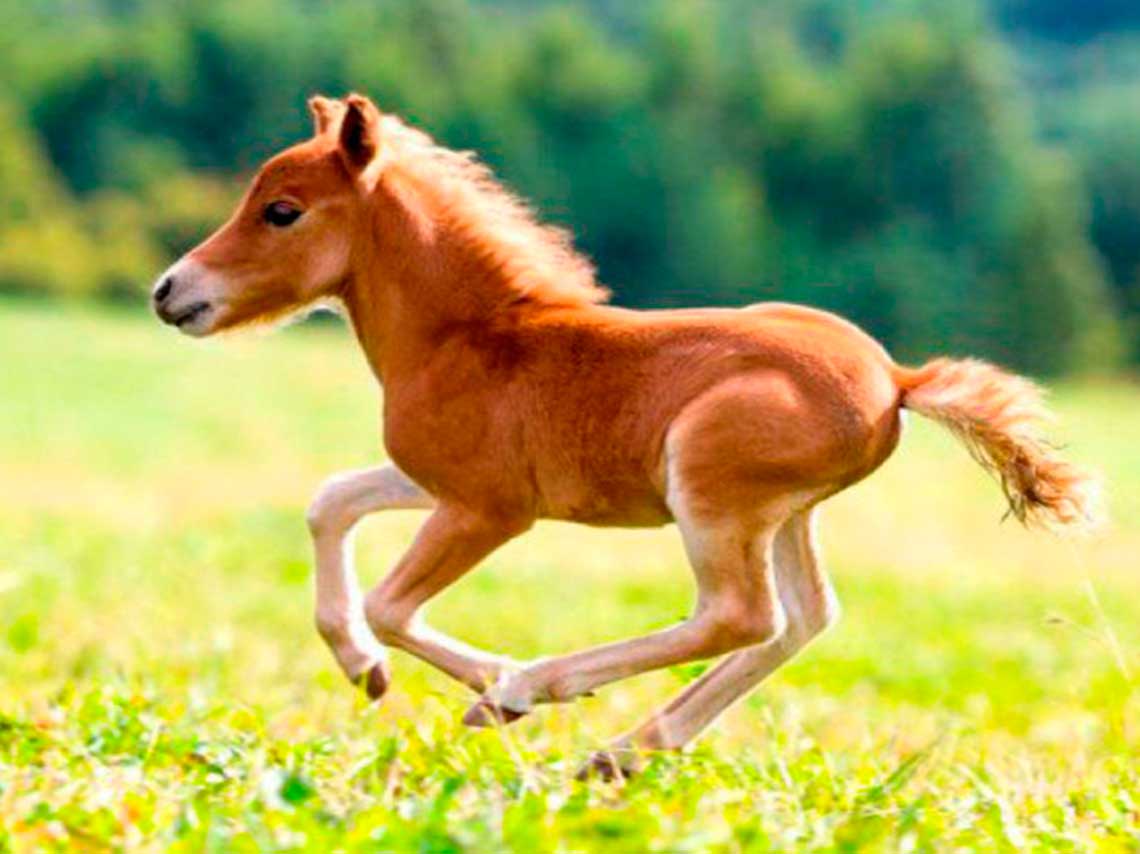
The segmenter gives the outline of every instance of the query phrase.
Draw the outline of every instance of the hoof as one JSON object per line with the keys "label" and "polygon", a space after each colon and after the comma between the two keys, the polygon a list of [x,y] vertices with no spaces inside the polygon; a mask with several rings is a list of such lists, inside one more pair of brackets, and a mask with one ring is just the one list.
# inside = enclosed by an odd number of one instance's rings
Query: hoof
{"label": "hoof", "polygon": [[390,674],[387,667],[382,662],[374,665],[367,671],[362,680],[364,689],[369,699],[375,701],[380,700],[387,691],[391,683]]}
{"label": "hoof", "polygon": [[641,766],[638,754],[632,750],[620,748],[595,752],[576,774],[576,780],[583,781],[597,779],[607,782],[613,782],[621,780],[627,780],[637,774]]}
{"label": "hoof", "polygon": [[465,725],[476,728],[510,724],[524,716],[525,713],[517,712],[500,706],[483,697],[467,711],[462,720]]}

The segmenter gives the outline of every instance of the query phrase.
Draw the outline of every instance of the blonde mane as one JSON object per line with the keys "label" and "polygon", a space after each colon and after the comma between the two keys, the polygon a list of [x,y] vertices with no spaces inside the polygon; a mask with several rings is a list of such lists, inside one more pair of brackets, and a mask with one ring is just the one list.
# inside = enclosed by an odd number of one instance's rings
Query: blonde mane
{"label": "blonde mane", "polygon": [[508,300],[573,305],[604,302],[610,293],[596,281],[593,262],[574,248],[571,234],[567,229],[539,222],[533,208],[497,181],[489,167],[477,159],[473,151],[454,151],[436,143],[428,134],[405,124],[395,116],[384,115],[381,128],[387,170],[396,167],[424,192],[430,194],[452,230],[487,264],[488,272],[506,288]]}

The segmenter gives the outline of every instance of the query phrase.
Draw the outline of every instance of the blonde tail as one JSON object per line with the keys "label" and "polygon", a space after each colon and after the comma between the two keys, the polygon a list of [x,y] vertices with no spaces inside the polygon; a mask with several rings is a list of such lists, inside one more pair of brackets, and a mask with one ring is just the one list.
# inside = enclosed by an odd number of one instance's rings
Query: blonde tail
{"label": "blonde tail", "polygon": [[974,458],[997,478],[1009,503],[1010,513],[1025,525],[1068,530],[1094,527],[1101,522],[1098,478],[1063,459],[1041,432],[1042,423],[1051,420],[1038,387],[1030,381],[978,360],[937,359],[915,370],[899,369],[895,379],[901,389],[903,406],[943,424],[963,442]]}

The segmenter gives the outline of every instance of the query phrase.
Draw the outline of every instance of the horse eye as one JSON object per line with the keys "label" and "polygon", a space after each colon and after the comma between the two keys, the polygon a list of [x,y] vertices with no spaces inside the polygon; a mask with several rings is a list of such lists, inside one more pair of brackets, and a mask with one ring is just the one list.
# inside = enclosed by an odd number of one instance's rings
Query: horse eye
{"label": "horse eye", "polygon": [[264,220],[271,225],[278,227],[285,227],[290,225],[300,217],[302,212],[301,210],[286,202],[278,202],[270,203],[264,210],[263,213]]}

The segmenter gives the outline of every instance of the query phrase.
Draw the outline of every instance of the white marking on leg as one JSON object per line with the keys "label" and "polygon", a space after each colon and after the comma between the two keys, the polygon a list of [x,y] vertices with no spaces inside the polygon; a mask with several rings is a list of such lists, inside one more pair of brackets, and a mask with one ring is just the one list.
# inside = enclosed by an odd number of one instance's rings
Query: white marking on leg
{"label": "white marking on leg", "polygon": [[315,564],[316,623],[319,632],[348,678],[353,681],[360,679],[372,666],[386,661],[386,652],[367,625],[354,564],[353,530],[357,522],[365,515],[387,509],[411,509],[432,507],[435,501],[394,466],[387,465],[376,468],[340,474],[325,482],[310,506],[307,517],[314,544]]}

